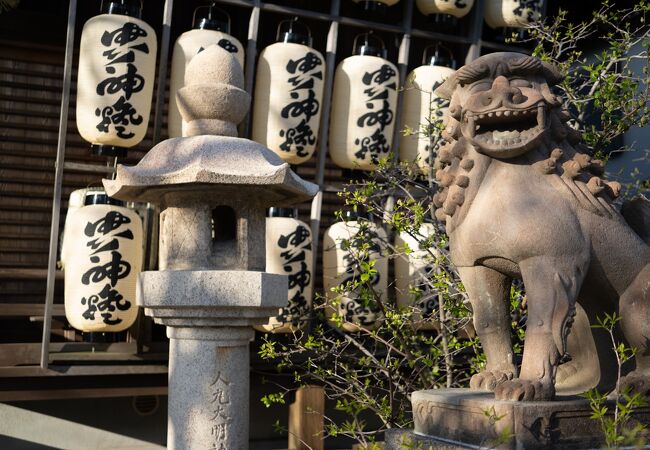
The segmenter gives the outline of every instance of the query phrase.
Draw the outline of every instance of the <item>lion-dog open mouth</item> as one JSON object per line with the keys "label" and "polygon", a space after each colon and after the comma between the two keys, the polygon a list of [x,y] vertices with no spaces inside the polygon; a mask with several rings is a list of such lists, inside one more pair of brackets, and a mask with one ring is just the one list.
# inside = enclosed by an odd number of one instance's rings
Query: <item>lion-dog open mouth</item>
{"label": "lion-dog open mouth", "polygon": [[475,113],[471,111],[466,111],[463,123],[463,135],[472,140],[474,144],[491,153],[510,154],[528,150],[542,135],[547,128],[547,117],[546,106],[542,101],[536,105],[525,109],[501,108],[487,112]]}

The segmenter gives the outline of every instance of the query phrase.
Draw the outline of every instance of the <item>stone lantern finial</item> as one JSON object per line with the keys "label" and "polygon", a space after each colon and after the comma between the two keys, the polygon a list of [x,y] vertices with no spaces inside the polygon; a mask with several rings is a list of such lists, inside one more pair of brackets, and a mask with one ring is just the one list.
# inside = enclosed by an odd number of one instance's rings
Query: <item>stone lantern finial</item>
{"label": "stone lantern finial", "polygon": [[186,69],[185,80],[185,86],[177,91],[176,97],[177,105],[183,120],[183,136],[209,135],[232,136],[237,137],[237,126],[249,112],[251,97],[244,89],[244,79],[240,64],[232,54],[215,44],[201,51],[191,60]]}

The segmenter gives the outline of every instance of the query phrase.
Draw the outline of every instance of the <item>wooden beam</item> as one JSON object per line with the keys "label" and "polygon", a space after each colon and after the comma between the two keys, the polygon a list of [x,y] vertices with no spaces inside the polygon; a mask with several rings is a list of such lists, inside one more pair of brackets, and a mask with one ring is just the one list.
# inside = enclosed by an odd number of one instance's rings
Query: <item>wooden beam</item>
{"label": "wooden beam", "polygon": [[0,402],[24,401],[43,400],[70,399],[89,398],[107,398],[137,396],[150,395],[167,395],[169,389],[165,386],[148,386],[144,387],[97,388],[77,389],[30,390],[0,391]]}
{"label": "wooden beam", "polygon": [[307,386],[298,389],[296,392],[296,401],[289,406],[289,427],[288,450],[324,450],[324,412],[325,402],[324,389],[319,386]]}
{"label": "wooden beam", "polygon": [[[132,361],[146,362],[149,361],[167,361],[168,357],[168,353],[153,353],[135,354],[135,352],[126,352],[122,353],[114,352],[70,352],[50,353],[50,360],[52,363],[63,362],[82,361],[86,362],[91,361],[115,361],[113,362]],[[135,342],[129,343],[135,345]]]}
{"label": "wooden beam", "polygon": [[0,368],[0,378],[42,377],[81,376],[101,376],[124,375],[164,374],[168,372],[168,367],[165,365],[137,364],[139,365],[49,365],[47,370],[37,366],[6,367]]}
{"label": "wooden beam", "polygon": [[478,0],[471,11],[470,20],[470,35],[469,37],[471,44],[468,49],[465,59],[464,64],[470,63],[481,55],[483,26],[484,16],[485,0]]}
{"label": "wooden beam", "polygon": [[[47,277],[47,269],[39,269],[17,268],[0,268],[0,279],[19,280],[45,280]],[[56,273],[57,280],[63,280],[64,276],[63,271],[58,270]],[[41,305],[41,309],[43,309],[44,305]]]}
{"label": "wooden beam", "polygon": [[[60,46],[47,46],[28,43],[18,40],[10,40],[0,39],[0,57],[18,61],[31,61],[40,63],[61,65],[64,55],[64,48]],[[60,79],[60,72],[57,77]]]}
{"label": "wooden beam", "polygon": [[[168,351],[168,342],[153,343],[144,347],[146,351],[138,353],[135,342],[127,343],[123,342],[110,344],[79,342],[58,342],[50,344],[51,361],[103,361],[163,361],[167,359]],[[0,367],[11,367],[21,365],[38,364],[40,357],[40,343],[9,343],[0,345]]]}
{"label": "wooden beam", "polygon": [[[44,310],[44,304],[31,304],[9,303],[0,303],[0,316],[14,316],[18,317],[25,316],[29,316],[42,317]],[[65,316],[64,304],[57,304],[53,305],[52,316]]]}
{"label": "wooden beam", "polygon": [[72,171],[82,172],[101,173],[103,174],[108,173],[113,173],[117,170],[114,167],[110,166],[94,164],[89,164],[73,162],[64,162],[64,169]]}

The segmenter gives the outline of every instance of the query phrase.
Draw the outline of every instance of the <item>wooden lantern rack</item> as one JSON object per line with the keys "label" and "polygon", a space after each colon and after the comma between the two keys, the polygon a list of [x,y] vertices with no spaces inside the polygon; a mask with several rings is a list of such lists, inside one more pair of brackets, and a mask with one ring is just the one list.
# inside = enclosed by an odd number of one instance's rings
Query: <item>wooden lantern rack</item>
{"label": "wooden lantern rack", "polygon": [[[45,304],[0,303],[0,316],[29,317],[32,322],[43,321],[42,343],[18,343],[0,344],[0,378],[118,375],[146,374],[157,375],[166,373],[167,342],[151,342],[145,319],[140,321],[142,328],[130,343],[98,344],[74,342],[50,342],[53,323],[61,325],[64,314],[63,305],[54,303],[56,281],[63,282],[62,272],[56,269],[61,219],[63,172],[111,175],[115,166],[93,164],[91,156],[82,162],[66,162],[66,144],[71,145],[68,139],[69,111],[74,74],[75,32],[77,25],[77,0],[70,0],[69,4],[59,119],[47,269],[0,267],[0,280],[47,280]],[[328,139],[332,86],[336,64],[344,55],[336,50],[341,44],[341,29],[358,29],[359,33],[370,30],[394,35],[399,42],[396,60],[401,83],[405,80],[408,68],[413,66],[410,49],[413,38],[447,43],[464,49],[461,62],[469,62],[481,55],[484,49],[499,51],[525,51],[520,48],[482,40],[484,0],[476,0],[468,16],[462,19],[466,25],[467,35],[443,34],[413,27],[415,0],[403,0],[390,10],[402,8],[402,23],[392,24],[346,16],[342,14],[341,2],[350,0],[331,0],[329,12],[321,12],[254,0],[218,0],[217,6],[248,10],[249,16],[246,44],[245,89],[252,94],[256,69],[260,20],[265,14],[288,16],[323,22],[328,29],[325,52],[327,68],[324,81],[324,91],[317,154],[310,162],[297,168],[298,174],[318,184],[321,189],[310,205],[300,208],[300,216],[309,217],[314,237],[313,252],[316,257],[322,229],[329,224],[329,216],[321,220],[325,202],[328,214],[341,204],[336,195],[343,186],[341,173],[328,158]],[[174,0],[165,0],[159,46],[157,80],[167,80]],[[93,393],[62,389],[57,394],[44,391],[29,398],[60,398],[72,396],[90,396],[141,395],[149,393],[163,393],[164,387],[147,389],[141,386],[136,388],[107,388]],[[162,139],[168,83],[157,82],[152,130],[142,146],[155,144]],[[0,391],[0,401],[23,399],[19,391]],[[240,127],[240,137],[250,137],[250,115]],[[148,239],[155,240],[155,219],[153,215],[145,225],[150,231]],[[29,89],[30,85],[0,80],[0,86]],[[399,150],[399,126],[395,126],[392,149],[396,154]],[[155,268],[156,254],[152,251],[147,257],[146,268]],[[19,112],[0,108],[0,113],[34,115],[32,111]],[[395,122],[399,125],[402,100],[400,91]],[[62,330],[63,338],[74,339],[74,330]],[[30,239],[21,233],[16,239]],[[315,272],[319,273],[320,265],[315,263]],[[57,104],[51,99],[47,99],[51,105]]]}

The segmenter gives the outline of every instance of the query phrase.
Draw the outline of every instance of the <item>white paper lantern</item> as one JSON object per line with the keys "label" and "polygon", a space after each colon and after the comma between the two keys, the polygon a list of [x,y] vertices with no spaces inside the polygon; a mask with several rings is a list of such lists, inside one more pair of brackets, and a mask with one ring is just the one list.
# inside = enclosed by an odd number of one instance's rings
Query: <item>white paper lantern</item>
{"label": "white paper lantern", "polygon": [[448,33],[457,32],[459,24],[459,19],[467,15],[474,4],[474,0],[416,0],[416,4],[420,12],[428,17],[431,22],[432,29],[438,32]]}
{"label": "white paper lantern", "polygon": [[288,275],[288,303],[286,307],[281,308],[278,315],[271,318],[267,324],[254,328],[266,332],[291,332],[304,326],[310,312],[312,303],[313,281],[313,260],[311,231],[309,225],[295,218],[295,210],[283,208],[271,208],[266,221],[266,272],[284,275]]}
{"label": "white paper lantern", "polygon": [[[357,46],[355,41],[355,55],[344,59],[338,66],[335,73],[329,137],[330,156],[335,164],[342,168],[368,170],[374,169],[380,158],[386,157],[390,151],[393,137],[399,80],[397,67],[385,59],[386,51],[380,39],[365,34],[363,45]],[[379,46],[369,45],[369,38],[377,39]]]}
{"label": "white paper lantern", "polygon": [[[135,321],[138,310],[135,300],[137,277],[142,268],[143,256],[143,235],[141,218],[135,212],[122,206],[110,204],[91,204],[74,211],[66,223],[66,246],[61,256],[65,264],[65,306],[66,318],[74,328],[87,332],[117,332],[129,328]],[[105,194],[93,196],[100,202],[105,202],[107,198]]]}
{"label": "white paper lantern", "polygon": [[[395,261],[395,279],[396,301],[399,308],[415,308],[413,318],[416,322],[416,326],[421,329],[435,329],[436,325],[431,318],[436,316],[438,296],[431,288],[429,281],[435,266],[435,258],[438,254],[437,248],[429,249],[421,248],[420,243],[435,234],[435,226],[430,223],[423,223],[420,227],[417,238],[403,231],[395,237],[395,249],[402,254]],[[406,245],[411,252],[405,251]]]}
{"label": "white paper lantern", "polygon": [[[244,67],[244,59],[245,53],[242,44],[234,37],[229,34],[230,26],[230,17],[224,12],[213,6],[197,8],[194,13],[193,29],[182,33],[174,44],[170,80],[170,96],[168,114],[168,134],[170,138],[182,136],[182,119],[176,101],[176,92],[185,85],[185,70],[190,60],[198,53],[209,46],[216,44],[233,53],[242,67]],[[224,15],[222,21],[215,17],[220,13]]]}
{"label": "white paper lantern", "polygon": [[[61,250],[60,254],[63,255],[67,252],[66,249],[67,242],[66,241],[66,231],[69,226],[68,224],[73,213],[85,205],[85,200],[87,195],[91,195],[95,193],[103,192],[103,188],[95,187],[90,188],[85,188],[72,191],[69,197],[65,223],[61,238]],[[64,268],[64,262],[62,258],[60,262],[62,268]]]}
{"label": "white paper lantern", "polygon": [[155,31],[140,18],[140,1],[121,1],[105,2],[101,15],[89,19],[84,25],[81,38],[77,90],[76,122],[80,135],[91,144],[94,154],[112,156],[126,156],[126,148],[136,146],[145,137],[149,119],[154,82],[157,47]]}
{"label": "white paper lantern", "polygon": [[[428,60],[429,64],[418,67],[408,75],[404,88],[400,145],[399,150],[400,161],[412,163],[415,170],[416,166],[424,174],[428,173],[430,165],[430,140],[428,134],[428,127],[431,120],[441,120],[448,104],[447,100],[442,99],[433,94],[437,87],[455,71],[451,68],[454,64],[451,57],[445,54],[444,49],[438,48],[433,56]],[[427,55],[425,51],[425,61]]]}
{"label": "white paper lantern", "polygon": [[342,328],[347,331],[358,331],[360,327],[372,329],[379,325],[381,318],[381,312],[375,304],[364,305],[361,299],[359,291],[348,291],[339,296],[331,290],[359,278],[360,272],[358,261],[355,257],[354,244],[364,239],[359,233],[363,225],[367,227],[367,233],[373,237],[368,259],[375,261],[374,269],[378,272],[370,282],[375,292],[385,301],[388,282],[388,260],[382,253],[382,249],[387,237],[385,231],[372,222],[362,219],[356,220],[352,215],[348,219],[334,224],[326,230],[323,239],[323,284],[325,293],[328,299],[327,308],[327,315],[330,319],[335,315],[343,319]]}
{"label": "white paper lantern", "polygon": [[487,0],[485,5],[484,16],[486,23],[492,28],[510,27],[511,28],[523,28],[533,22],[540,20],[544,0]]}
{"label": "white paper lantern", "polygon": [[425,15],[444,14],[450,15],[457,18],[461,18],[468,14],[474,4],[474,0],[416,0],[416,6],[421,13]]}
{"label": "white paper lantern", "polygon": [[311,47],[311,38],[309,29],[305,27],[306,32],[298,33],[293,30],[299,23],[292,20],[281,23],[280,27],[288,25],[288,31],[282,33],[279,42],[270,45],[261,52],[258,62],[257,69],[252,128],[252,140],[259,142],[271,149],[285,161],[291,164],[300,164],[309,160],[315,151],[319,128],[325,69],[325,62],[321,53]]}

